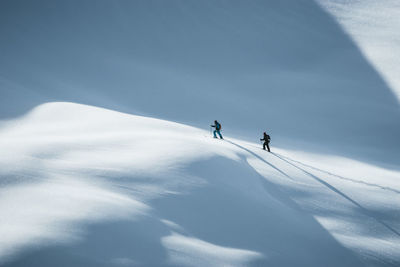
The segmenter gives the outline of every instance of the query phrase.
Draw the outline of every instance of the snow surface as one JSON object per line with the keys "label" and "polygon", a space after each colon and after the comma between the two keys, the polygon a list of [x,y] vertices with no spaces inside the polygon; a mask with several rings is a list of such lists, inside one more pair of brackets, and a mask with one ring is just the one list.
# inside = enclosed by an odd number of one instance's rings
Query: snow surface
{"label": "snow surface", "polygon": [[[91,0],[40,0],[38,5],[36,1],[4,0],[0,2],[0,35],[4,41],[0,42],[0,84],[2,95],[0,118],[14,118],[45,102],[60,101],[82,103],[134,114],[160,118],[203,128],[216,118],[223,122],[225,130],[248,141],[257,139],[264,127],[268,129],[279,146],[349,157],[375,164],[400,165],[400,126],[400,109],[395,94],[350,36],[335,19],[313,0],[218,0],[186,1],[174,0],[120,1],[98,0],[95,5]],[[398,46],[391,46],[388,53],[396,53]]]}
{"label": "snow surface", "polygon": [[354,0],[350,1],[336,0],[317,0],[320,4],[336,17],[339,22],[355,41],[364,54],[384,78],[397,97],[400,102],[400,78],[398,74],[400,71],[400,52],[398,48],[400,44],[400,35],[398,34],[400,27],[400,2],[396,0],[375,1],[373,0]]}
{"label": "snow surface", "polygon": [[[400,111],[399,107],[397,9],[396,1],[320,0],[184,0],[111,1],[107,0],[1,0],[0,8],[0,266],[329,266],[400,266]],[[225,140],[214,140],[208,127],[216,118],[222,123]],[[265,130],[272,136],[272,153],[264,152],[257,141]]]}
{"label": "snow surface", "polygon": [[282,266],[334,266],[395,265],[400,262],[400,187],[398,181],[400,173],[345,158],[281,149],[272,146],[273,153],[264,152],[258,144],[241,141],[227,136],[224,141],[211,138],[209,132],[180,124],[156,119],[125,114],[100,108],[70,103],[55,102],[40,105],[25,116],[4,125],[0,133],[0,172],[1,182],[0,205],[0,260],[4,266],[53,266],[61,263],[67,266],[158,266],[162,265],[209,266],[277,265]]}

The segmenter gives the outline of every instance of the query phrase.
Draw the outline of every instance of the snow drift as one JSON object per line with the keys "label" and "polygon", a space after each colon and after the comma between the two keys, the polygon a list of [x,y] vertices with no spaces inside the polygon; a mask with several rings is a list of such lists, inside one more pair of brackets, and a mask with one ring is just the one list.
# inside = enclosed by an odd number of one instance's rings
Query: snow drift
{"label": "snow drift", "polygon": [[[342,1],[283,0],[121,1],[2,0],[0,4],[0,211],[0,266],[346,266],[398,266],[400,262],[399,172],[400,160],[400,108],[395,93],[399,91],[392,69],[381,60],[388,55],[370,52],[372,36],[359,36],[360,28],[339,8],[347,5]],[[221,121],[226,141],[214,140],[205,129],[215,119]],[[272,137],[272,154],[266,153],[255,142],[266,129]],[[396,41],[391,41],[389,50],[396,48]]]}
{"label": "snow drift", "polygon": [[347,159],[285,150],[273,147],[273,154],[264,152],[258,145],[227,137],[225,141],[212,139],[207,131],[161,120],[130,115],[104,109],[69,103],[48,103],[38,107],[22,118],[8,123],[0,131],[0,175],[1,179],[0,210],[0,260],[4,266],[49,266],[61,264],[68,266],[169,266],[240,266],[244,265],[315,266],[361,266],[399,263],[399,198],[398,173]]}

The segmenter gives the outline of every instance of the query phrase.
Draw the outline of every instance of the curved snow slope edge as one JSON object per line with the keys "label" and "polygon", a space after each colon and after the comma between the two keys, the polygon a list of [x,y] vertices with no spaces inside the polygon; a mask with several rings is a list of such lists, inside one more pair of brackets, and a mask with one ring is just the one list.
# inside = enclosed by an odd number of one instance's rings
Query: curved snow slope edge
{"label": "curved snow slope edge", "polygon": [[95,2],[86,0],[42,0],[36,1],[4,0],[0,3],[0,34],[4,41],[0,43],[1,58],[0,63],[0,118],[21,114],[42,103],[52,101],[67,101],[88,104],[136,114],[142,114],[202,127],[216,118],[222,122],[225,130],[252,141],[264,130],[271,132],[276,142],[288,148],[298,147],[365,160],[400,165],[400,125],[400,108],[395,96],[357,47],[331,16],[312,0],[201,0],[175,0],[119,1],[99,0]]}
{"label": "curved snow slope edge", "polygon": [[400,27],[400,22],[398,18],[400,15],[400,2],[396,0],[379,1],[369,0],[356,0],[350,1],[330,0],[317,0],[318,3],[332,14],[345,29],[355,41],[365,55],[373,64],[379,72],[386,80],[400,103],[400,78],[398,74],[400,71],[400,67],[398,63],[400,60],[399,40],[398,30]]}
{"label": "curved snow slope edge", "polygon": [[100,108],[70,103],[47,103],[36,108],[22,118],[9,122],[0,129],[0,262],[1,266],[57,266],[61,263],[68,266],[332,266],[398,265],[400,261],[399,173],[348,159],[280,149],[272,145],[273,154],[262,151],[259,145],[227,137],[224,141],[211,138],[209,133],[199,129],[167,121],[125,114]]}

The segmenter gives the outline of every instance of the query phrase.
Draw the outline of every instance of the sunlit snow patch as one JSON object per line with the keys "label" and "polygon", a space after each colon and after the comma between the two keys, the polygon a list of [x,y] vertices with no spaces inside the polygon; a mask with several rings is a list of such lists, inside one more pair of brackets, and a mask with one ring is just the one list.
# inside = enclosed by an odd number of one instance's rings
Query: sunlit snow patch
{"label": "sunlit snow patch", "polygon": [[169,236],[163,238],[162,242],[168,251],[171,263],[186,266],[229,266],[244,266],[252,261],[263,257],[263,255],[257,252],[246,250],[219,246],[196,238],[184,236],[176,233],[174,233]]}
{"label": "sunlit snow patch", "polygon": [[60,178],[54,178],[36,183],[25,183],[21,185],[14,185],[0,189],[0,259],[27,245],[46,243],[47,245],[62,242],[76,241],[82,233],[77,222],[93,222],[99,220],[107,220],[128,217],[132,218],[149,210],[146,205],[134,199],[83,181],[66,177]]}

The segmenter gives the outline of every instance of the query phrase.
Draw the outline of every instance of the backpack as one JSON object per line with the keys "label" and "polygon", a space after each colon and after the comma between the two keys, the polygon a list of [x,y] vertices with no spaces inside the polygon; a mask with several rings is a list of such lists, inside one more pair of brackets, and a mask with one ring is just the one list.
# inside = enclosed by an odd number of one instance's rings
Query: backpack
{"label": "backpack", "polygon": [[216,130],[220,130],[221,128],[221,124],[217,122],[216,121],[216,125],[214,126],[216,126]]}

